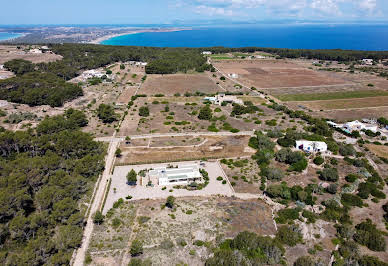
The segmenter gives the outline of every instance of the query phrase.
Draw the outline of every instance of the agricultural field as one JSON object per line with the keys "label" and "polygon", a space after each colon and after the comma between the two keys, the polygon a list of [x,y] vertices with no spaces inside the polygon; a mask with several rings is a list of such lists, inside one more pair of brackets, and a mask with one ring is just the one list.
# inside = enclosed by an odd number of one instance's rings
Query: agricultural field
{"label": "agricultural field", "polygon": [[[116,164],[119,165],[160,162],[167,162],[195,160],[210,158],[220,158],[242,156],[250,156],[255,152],[247,146],[249,138],[249,136],[200,136],[197,138],[190,138],[185,142],[175,140],[178,137],[164,138],[153,138],[151,142],[146,140],[142,143],[139,143],[139,147],[129,144],[121,143],[122,156],[116,160]],[[148,147],[148,142],[151,145]]]}
{"label": "agricultural field", "polygon": [[267,204],[259,200],[241,200],[232,198],[214,197],[201,198],[178,198],[173,209],[164,206],[165,200],[151,200],[129,201],[109,211],[105,223],[96,226],[88,252],[92,258],[91,265],[110,264],[127,264],[131,259],[129,252],[131,242],[136,239],[143,242],[144,252],[139,258],[145,261],[149,261],[156,265],[170,265],[178,263],[192,265],[202,265],[204,261],[211,253],[211,249],[227,237],[235,237],[239,231],[249,230],[262,235],[273,235],[275,231],[270,208]]}
{"label": "agricultural field", "polygon": [[[282,116],[275,111],[262,104],[264,100],[260,97],[246,96],[237,96],[242,100],[251,102],[258,108],[255,112],[238,115],[232,115],[234,107],[230,104],[225,106],[211,105],[208,107],[212,110],[212,115],[211,119],[199,119],[199,114],[205,106],[200,97],[139,97],[128,111],[128,115],[126,116],[118,133],[119,136],[124,136],[155,133],[171,133],[194,132],[223,132],[228,131],[232,132],[247,131],[251,131],[257,129],[266,129],[275,127],[279,127],[283,129],[299,125]],[[139,112],[141,108],[148,108],[149,114],[145,116],[141,116]]]}
{"label": "agricultural field", "polygon": [[219,62],[215,62],[214,65],[226,74],[234,73],[239,75],[237,80],[249,87],[254,87],[262,89],[268,89],[273,88],[311,86],[330,85],[343,84],[347,82],[339,78],[330,77],[321,72],[314,71],[287,60],[255,60],[249,61],[233,60],[235,61]]}
{"label": "agricultural field", "polygon": [[181,95],[188,93],[194,94],[197,92],[208,94],[217,93],[215,92],[223,91],[207,76],[209,75],[205,74],[184,74],[162,75],[148,75],[146,80],[144,84],[139,92],[141,94],[145,94],[149,96],[160,94],[171,96],[178,93]]}
{"label": "agricultural field", "polygon": [[373,153],[379,157],[382,157],[388,159],[388,146],[377,145],[373,144],[366,144],[365,146]]}
{"label": "agricultural field", "polygon": [[335,92],[321,93],[311,93],[295,94],[273,95],[277,98],[282,101],[299,101],[297,102],[304,101],[311,101],[334,100],[343,99],[364,98],[371,97],[388,96],[388,90],[360,90],[356,91]]}

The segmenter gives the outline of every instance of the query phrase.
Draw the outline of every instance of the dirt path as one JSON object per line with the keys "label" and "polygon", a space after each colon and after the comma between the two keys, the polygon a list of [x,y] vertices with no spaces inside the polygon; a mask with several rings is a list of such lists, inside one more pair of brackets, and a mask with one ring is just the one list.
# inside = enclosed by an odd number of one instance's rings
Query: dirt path
{"label": "dirt path", "polygon": [[[194,137],[205,136],[252,136],[254,135],[254,131],[242,131],[235,133],[224,131],[226,132],[199,132],[177,133],[157,133],[153,134],[137,135],[133,135],[127,136],[131,139],[147,139],[151,138],[170,137],[186,137],[190,136]],[[99,137],[94,139],[97,141],[110,142],[112,141],[117,142],[121,142],[125,140],[125,137],[118,137],[112,136],[114,137]]]}
{"label": "dirt path", "polygon": [[100,210],[101,206],[104,196],[104,191],[110,177],[111,170],[114,163],[115,156],[115,152],[119,143],[117,142],[111,141],[108,148],[108,152],[105,161],[105,169],[101,177],[101,182],[96,184],[98,187],[95,195],[94,200],[91,204],[89,215],[87,219],[87,223],[84,229],[83,238],[81,247],[77,250],[73,265],[84,265],[85,255],[89,245],[94,227],[93,216],[96,211]]}

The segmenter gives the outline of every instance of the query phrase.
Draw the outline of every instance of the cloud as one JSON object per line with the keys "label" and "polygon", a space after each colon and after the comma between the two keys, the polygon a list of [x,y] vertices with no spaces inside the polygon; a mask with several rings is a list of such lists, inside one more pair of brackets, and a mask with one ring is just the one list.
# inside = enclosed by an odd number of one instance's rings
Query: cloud
{"label": "cloud", "polygon": [[233,11],[222,7],[214,7],[205,5],[201,5],[196,7],[196,13],[205,14],[211,16],[231,16],[233,15]]}
{"label": "cloud", "polygon": [[376,8],[377,4],[376,0],[361,0],[360,4],[359,2],[359,8],[360,6],[361,10],[364,10],[370,13],[372,13]]}
{"label": "cloud", "polygon": [[376,13],[376,11],[381,4],[380,0],[178,0],[184,2],[185,6],[190,8],[197,13],[204,14],[211,16],[229,16],[234,15],[249,16],[253,18],[263,16],[278,16],[283,18],[288,17],[313,18],[318,16],[328,18],[361,17],[366,14]]}

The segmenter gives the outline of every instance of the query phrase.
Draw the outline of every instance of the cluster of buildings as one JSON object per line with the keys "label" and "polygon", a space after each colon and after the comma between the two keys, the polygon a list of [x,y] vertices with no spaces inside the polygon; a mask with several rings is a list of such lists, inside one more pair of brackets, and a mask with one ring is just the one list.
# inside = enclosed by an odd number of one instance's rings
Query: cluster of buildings
{"label": "cluster of buildings", "polygon": [[363,122],[357,120],[349,122],[348,122],[344,124],[338,124],[331,121],[328,121],[327,123],[334,128],[337,128],[342,130],[349,134],[350,134],[354,131],[364,131],[369,130],[375,133],[378,131],[378,127],[375,121],[368,120],[364,120]]}
{"label": "cluster of buildings", "polygon": [[150,180],[157,180],[158,185],[162,186],[171,185],[185,185],[196,181],[201,180],[202,176],[199,170],[199,166],[194,164],[190,165],[183,165],[178,168],[174,168],[162,167],[151,170],[148,173]]}
{"label": "cluster of buildings", "polygon": [[213,104],[220,105],[223,103],[221,102],[233,103],[241,105],[243,105],[243,101],[242,100],[237,98],[238,97],[231,95],[219,94],[212,97],[206,97],[205,96],[204,101],[209,101]]}

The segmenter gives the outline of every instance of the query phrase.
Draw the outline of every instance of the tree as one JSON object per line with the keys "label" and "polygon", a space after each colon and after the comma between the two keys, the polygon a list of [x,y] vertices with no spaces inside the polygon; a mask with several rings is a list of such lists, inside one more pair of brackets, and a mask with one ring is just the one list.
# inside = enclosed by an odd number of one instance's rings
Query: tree
{"label": "tree", "polygon": [[148,106],[143,106],[139,108],[139,115],[144,117],[148,117],[150,113]]}
{"label": "tree", "polygon": [[334,182],[338,181],[339,175],[338,177],[338,172],[336,168],[325,168],[321,171],[320,172],[319,177],[321,180]]}
{"label": "tree", "polygon": [[102,224],[104,222],[104,218],[105,218],[103,214],[102,215],[101,211],[97,211],[94,215],[93,218],[93,222],[96,224]]}
{"label": "tree", "polygon": [[211,120],[212,116],[212,112],[211,108],[207,105],[203,107],[200,110],[198,117],[201,120]]}
{"label": "tree", "polygon": [[79,127],[84,127],[88,125],[88,120],[86,116],[83,111],[72,109],[74,108],[71,108],[66,110],[65,115],[68,120],[70,120],[70,123],[74,123],[75,124]]}
{"label": "tree", "polygon": [[121,70],[124,70],[125,69],[125,65],[123,64],[121,64],[120,67]]}
{"label": "tree", "polygon": [[100,119],[105,123],[111,123],[117,120],[117,116],[115,112],[114,113],[114,108],[110,105],[104,104],[100,104],[97,110],[97,114]]}
{"label": "tree", "polygon": [[115,152],[115,156],[117,157],[121,157],[122,156],[122,152],[120,148],[117,148]]}
{"label": "tree", "polygon": [[137,181],[137,174],[135,170],[134,169],[130,169],[132,170],[127,174],[127,180],[128,184],[132,185],[136,185]]}
{"label": "tree", "polygon": [[141,241],[136,239],[132,242],[130,249],[130,253],[132,257],[135,257],[141,255],[143,252],[143,245]]}
{"label": "tree", "polygon": [[288,245],[289,246],[294,246],[302,241],[303,238],[299,228],[295,225],[291,225],[293,226],[283,226],[279,227],[277,232],[276,235],[276,239],[277,239],[284,244]]}
{"label": "tree", "polygon": [[324,159],[320,156],[316,156],[318,157],[315,157],[313,161],[315,163],[313,164],[320,165],[324,163]]}
{"label": "tree", "polygon": [[167,199],[166,204],[165,204],[168,208],[172,208],[174,207],[175,199],[173,196],[169,196]]}
{"label": "tree", "polygon": [[284,177],[284,173],[281,169],[277,168],[273,168],[269,167],[270,168],[263,168],[261,171],[261,175],[266,177],[269,180],[280,180]]}
{"label": "tree", "polygon": [[343,156],[351,156],[355,155],[356,152],[353,146],[349,144],[344,144],[340,145],[339,149],[339,153]]}
{"label": "tree", "polygon": [[295,261],[293,265],[296,266],[314,266],[316,265],[313,259],[309,256],[303,256],[301,257],[300,257]]}

